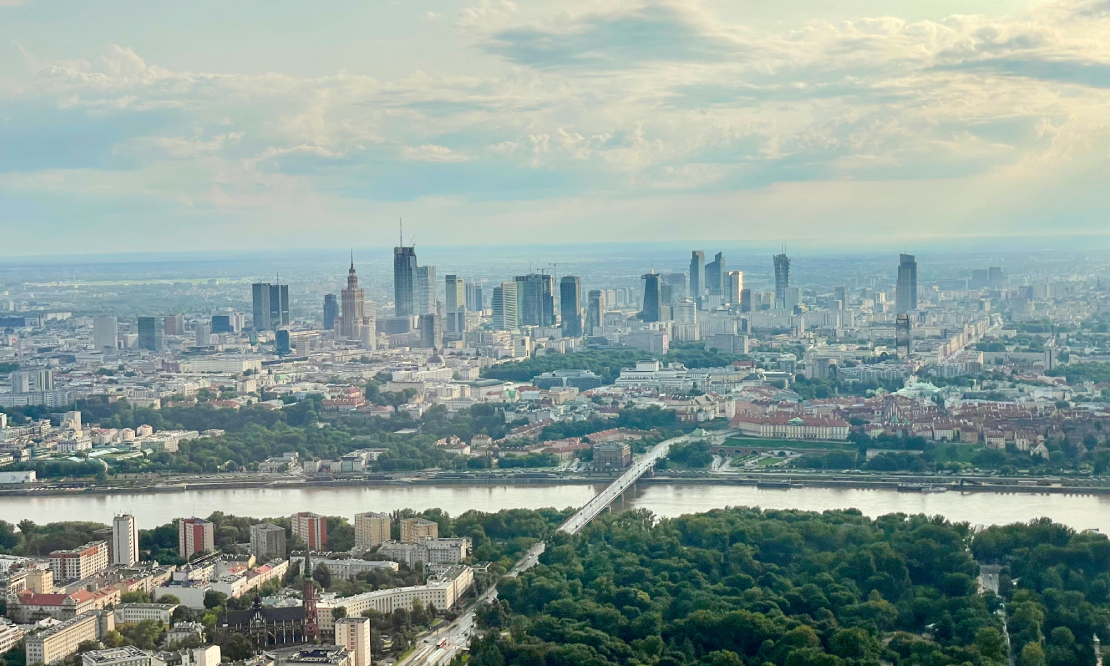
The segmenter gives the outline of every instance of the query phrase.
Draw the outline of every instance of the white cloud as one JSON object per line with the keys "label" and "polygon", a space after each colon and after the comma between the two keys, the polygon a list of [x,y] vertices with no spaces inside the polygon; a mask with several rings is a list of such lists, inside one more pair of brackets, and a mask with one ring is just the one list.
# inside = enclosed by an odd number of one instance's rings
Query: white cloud
{"label": "white cloud", "polygon": [[452,150],[444,146],[429,144],[425,144],[417,147],[403,147],[401,153],[403,158],[408,161],[429,162],[462,162],[469,161],[469,157]]}

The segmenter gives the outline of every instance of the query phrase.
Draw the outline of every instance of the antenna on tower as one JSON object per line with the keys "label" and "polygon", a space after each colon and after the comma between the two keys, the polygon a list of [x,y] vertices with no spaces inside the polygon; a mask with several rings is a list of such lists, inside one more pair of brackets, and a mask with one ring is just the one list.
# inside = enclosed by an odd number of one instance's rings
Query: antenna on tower
{"label": "antenna on tower", "polygon": [[399,245],[403,247],[403,218],[399,218]]}

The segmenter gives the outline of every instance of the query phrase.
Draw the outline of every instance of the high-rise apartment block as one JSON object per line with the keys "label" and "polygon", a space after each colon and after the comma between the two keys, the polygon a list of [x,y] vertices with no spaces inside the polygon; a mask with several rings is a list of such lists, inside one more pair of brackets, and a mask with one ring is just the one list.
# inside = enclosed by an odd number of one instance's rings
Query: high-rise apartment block
{"label": "high-rise apartment block", "polygon": [[896,312],[900,314],[917,310],[917,264],[914,255],[900,254],[897,274],[896,293]]}
{"label": "high-rise apartment block", "polygon": [[438,523],[420,518],[414,517],[400,520],[400,534],[402,542],[411,543],[415,543],[422,537],[438,538]]}
{"label": "high-rise apartment block", "polygon": [[564,337],[579,337],[583,334],[582,317],[581,288],[580,278],[576,276],[564,276],[560,281],[560,312],[562,333]]}
{"label": "high-rise apartment block", "polygon": [[788,309],[787,302],[787,291],[790,285],[790,274],[791,260],[784,252],[773,257],[775,280],[775,295],[774,308],[779,310]]}
{"label": "high-rise apartment block", "polygon": [[163,350],[164,346],[164,325],[163,320],[159,317],[139,317],[137,321],[137,345],[141,349],[158,352]]}
{"label": "high-rise apartment block", "polygon": [[114,516],[112,527],[112,564],[128,566],[133,565],[139,561],[139,545],[137,524],[134,516],[126,514]]}
{"label": "high-rise apartment block", "polygon": [[357,513],[354,518],[355,548],[363,550],[375,547],[391,539],[391,520],[389,514],[374,512]]}
{"label": "high-rise apartment block", "polygon": [[287,553],[286,542],[286,532],[284,528],[270,523],[261,523],[250,526],[250,552],[259,561],[263,562],[278,558],[285,558]]}
{"label": "high-rise apartment block", "polygon": [[94,347],[98,352],[107,349],[114,351],[118,349],[118,321],[116,317],[112,316],[99,316],[94,319],[93,330],[93,341]]}
{"label": "high-rise apartment block", "polygon": [[335,621],[335,644],[344,648],[351,655],[345,666],[371,666],[371,623],[368,617],[355,616],[353,617],[344,617]]}
{"label": "high-rise apartment block", "polygon": [[194,554],[214,551],[214,524],[199,518],[178,519],[179,555],[183,560],[189,560]]}
{"label": "high-rise apartment block", "polygon": [[66,550],[60,550],[50,553],[51,567],[55,580],[81,580],[105,570],[109,564],[108,550],[110,545],[104,541],[98,541],[89,543],[74,549]]}
{"label": "high-rise apartment block", "polygon": [[312,512],[300,512],[291,517],[293,536],[301,539],[309,550],[323,551],[327,543],[327,530],[326,517]]}

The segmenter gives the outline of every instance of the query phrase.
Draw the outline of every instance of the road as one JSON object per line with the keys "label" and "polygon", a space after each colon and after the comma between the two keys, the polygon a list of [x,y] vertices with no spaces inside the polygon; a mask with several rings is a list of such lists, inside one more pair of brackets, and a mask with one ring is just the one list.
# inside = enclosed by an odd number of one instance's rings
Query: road
{"label": "road", "polygon": [[[454,621],[420,639],[417,648],[394,666],[439,666],[452,660],[458,652],[468,646],[476,623],[476,609],[481,603],[495,600],[497,595],[496,584],[488,589],[462,614]],[[580,508],[575,514],[561,525],[558,530],[571,534],[577,533],[653,466],[659,458],[666,456],[672,444],[687,441],[686,435],[659,443],[649,451],[635,459],[629,469],[605,489]],[[547,544],[541,541],[531,547],[507,574],[514,578],[537,564]]]}

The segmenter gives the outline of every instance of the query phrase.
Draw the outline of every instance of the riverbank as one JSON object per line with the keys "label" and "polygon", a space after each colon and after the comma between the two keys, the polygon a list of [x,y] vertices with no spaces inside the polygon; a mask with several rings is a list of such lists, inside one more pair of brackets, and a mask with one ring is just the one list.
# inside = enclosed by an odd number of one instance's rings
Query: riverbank
{"label": "riverbank", "polygon": [[[919,492],[922,485],[931,486],[933,491],[948,491],[1002,493],[1110,495],[1110,485],[1079,485],[1080,479],[1038,478],[1006,478],[975,476],[944,477],[930,476],[838,476],[815,473],[766,473],[711,474],[702,471],[641,477],[637,485],[705,485],[822,488],[871,490],[901,490],[905,492]],[[462,486],[547,486],[608,484],[618,475],[595,474],[588,476],[488,476],[482,475],[392,479],[251,480],[205,481],[139,486],[56,486],[46,485],[0,490],[0,497],[160,494],[185,492],[265,489]],[[1102,482],[1101,478],[1088,481]]]}

